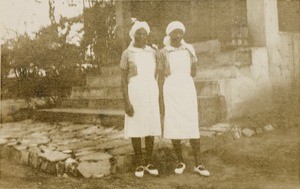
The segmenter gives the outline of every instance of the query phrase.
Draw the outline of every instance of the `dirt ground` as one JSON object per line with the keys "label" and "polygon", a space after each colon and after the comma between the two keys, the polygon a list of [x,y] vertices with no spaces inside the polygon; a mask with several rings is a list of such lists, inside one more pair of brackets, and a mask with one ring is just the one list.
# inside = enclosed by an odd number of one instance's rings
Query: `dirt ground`
{"label": "dirt ground", "polygon": [[292,189],[299,188],[299,157],[298,153],[299,141],[299,131],[297,125],[292,127],[279,128],[274,131],[260,134],[250,138],[243,138],[229,146],[224,146],[203,155],[203,159],[207,168],[211,173],[211,177],[205,178],[197,175],[192,172],[192,167],[188,167],[183,175],[168,174],[157,177],[153,177],[146,175],[141,179],[135,178],[132,172],[121,173],[98,179],[88,179],[60,178],[42,173],[34,170],[30,168],[14,164],[7,160],[2,158],[0,166],[1,173],[0,178],[0,189],[54,189],[63,188],[82,189],[105,188],[109,189],[116,188],[121,188],[125,189],[130,188],[162,188],[166,189],[171,188],[177,189],[194,188],[200,188],[221,189],[225,188],[274,189]]}

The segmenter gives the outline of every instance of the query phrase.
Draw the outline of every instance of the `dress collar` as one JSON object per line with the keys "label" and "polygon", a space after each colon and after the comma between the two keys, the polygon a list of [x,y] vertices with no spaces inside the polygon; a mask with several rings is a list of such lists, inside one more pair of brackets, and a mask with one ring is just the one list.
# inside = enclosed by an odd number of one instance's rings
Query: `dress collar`
{"label": "dress collar", "polygon": [[183,45],[181,45],[181,46],[177,48],[170,45],[166,45],[168,46],[163,47],[169,52],[177,50],[183,50],[187,48]]}
{"label": "dress collar", "polygon": [[169,52],[170,52],[178,50],[188,50],[192,55],[196,57],[196,54],[194,49],[192,45],[187,43],[182,43],[180,47],[176,48],[170,45],[165,46],[164,48]]}
{"label": "dress collar", "polygon": [[145,48],[139,48],[132,46],[134,45],[129,45],[128,49],[133,52],[140,52],[144,51],[153,52],[153,50],[150,46],[146,45]]}

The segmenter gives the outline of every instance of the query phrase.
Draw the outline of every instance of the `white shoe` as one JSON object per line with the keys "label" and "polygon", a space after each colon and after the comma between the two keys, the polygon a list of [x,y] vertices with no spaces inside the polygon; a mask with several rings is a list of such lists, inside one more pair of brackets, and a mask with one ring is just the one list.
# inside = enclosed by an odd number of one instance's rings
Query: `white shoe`
{"label": "white shoe", "polygon": [[137,167],[135,172],[135,176],[141,178],[144,176],[144,167],[142,166],[138,166],[140,167]]}
{"label": "white shoe", "polygon": [[197,166],[199,167],[194,167],[194,171],[198,173],[203,176],[208,176],[206,177],[210,176],[210,175],[209,171],[205,169],[202,165]]}
{"label": "white shoe", "polygon": [[145,169],[149,174],[155,176],[159,175],[159,173],[155,166],[151,164],[150,164],[146,166]]}
{"label": "white shoe", "polygon": [[175,169],[175,173],[178,174],[182,174],[186,167],[187,166],[183,163],[179,163],[179,165],[178,163]]}

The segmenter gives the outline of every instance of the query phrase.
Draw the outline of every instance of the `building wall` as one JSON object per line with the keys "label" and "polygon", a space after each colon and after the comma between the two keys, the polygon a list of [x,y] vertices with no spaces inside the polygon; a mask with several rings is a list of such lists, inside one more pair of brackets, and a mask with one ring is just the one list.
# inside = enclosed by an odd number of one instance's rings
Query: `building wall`
{"label": "building wall", "polygon": [[280,31],[299,32],[300,32],[300,1],[298,0],[279,0],[277,1],[278,7],[279,27]]}
{"label": "building wall", "polygon": [[230,31],[232,27],[236,27],[247,24],[246,0],[216,0],[212,1],[202,0],[183,0],[151,1],[138,0],[134,1],[131,1],[131,16],[139,20],[143,20],[148,22],[152,30],[149,42],[154,43],[161,44],[165,35],[165,29],[170,22],[176,20],[183,22],[187,28],[185,38],[190,43],[226,37],[231,35]]}

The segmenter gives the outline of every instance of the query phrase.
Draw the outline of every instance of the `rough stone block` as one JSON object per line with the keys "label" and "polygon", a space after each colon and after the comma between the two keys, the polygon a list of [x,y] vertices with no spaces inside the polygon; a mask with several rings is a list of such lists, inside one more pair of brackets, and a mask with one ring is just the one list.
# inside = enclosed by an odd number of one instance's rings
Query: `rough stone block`
{"label": "rough stone block", "polygon": [[246,128],[242,130],[242,132],[245,136],[250,137],[256,133],[252,130],[248,128]]}
{"label": "rough stone block", "polygon": [[12,157],[14,161],[20,164],[24,165],[28,165],[29,156],[29,152],[27,148],[27,146],[14,146],[13,151]]}
{"label": "rough stone block", "polygon": [[96,162],[83,161],[79,163],[78,168],[77,168],[80,173],[86,178],[90,178],[94,175],[96,174],[101,175],[101,174],[108,175],[112,172],[110,172],[111,166],[109,158],[104,160]]}
{"label": "rough stone block", "polygon": [[40,166],[39,154],[41,153],[39,148],[37,147],[30,147],[29,150],[28,163],[30,167],[37,168]]}
{"label": "rough stone block", "polygon": [[266,131],[270,131],[274,130],[273,126],[269,124],[270,125],[265,126],[264,129]]}
{"label": "rough stone block", "polygon": [[95,152],[97,153],[93,153],[85,155],[79,158],[79,161],[101,161],[109,159],[113,157],[113,156],[107,153],[99,152]]}
{"label": "rough stone block", "polygon": [[47,160],[51,162],[56,162],[65,160],[71,156],[69,154],[61,153],[63,152],[53,151],[49,151],[47,152],[41,153],[40,152],[39,157]]}
{"label": "rough stone block", "polygon": [[48,173],[54,174],[57,173],[57,168],[56,164],[60,161],[63,161],[70,157],[70,155],[69,154],[65,154],[61,152],[55,151],[47,151],[49,152],[40,153],[39,156],[39,161],[41,164],[40,168],[44,171]]}
{"label": "rough stone block", "polygon": [[77,177],[78,175],[78,171],[77,169],[79,164],[78,163],[75,159],[69,158],[65,161],[65,172],[68,176]]}

